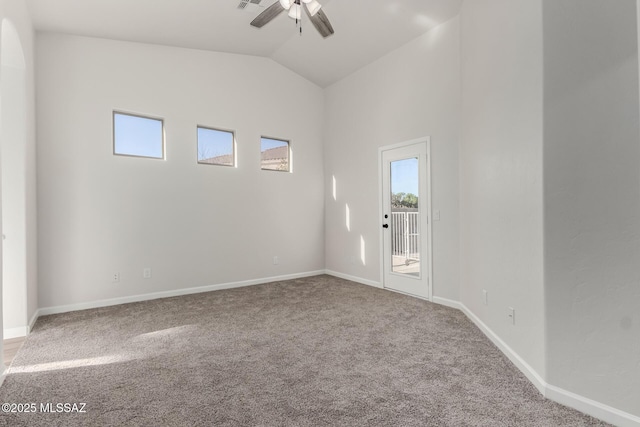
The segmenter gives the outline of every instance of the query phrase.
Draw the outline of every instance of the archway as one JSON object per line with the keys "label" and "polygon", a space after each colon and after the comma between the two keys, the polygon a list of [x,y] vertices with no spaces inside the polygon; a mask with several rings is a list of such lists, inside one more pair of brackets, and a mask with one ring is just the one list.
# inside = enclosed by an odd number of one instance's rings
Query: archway
{"label": "archway", "polygon": [[27,106],[25,57],[18,33],[14,25],[7,18],[1,21],[0,38],[0,158],[1,184],[0,195],[2,240],[2,325],[4,339],[26,335],[28,331],[27,306],[27,214],[26,186],[27,150]]}

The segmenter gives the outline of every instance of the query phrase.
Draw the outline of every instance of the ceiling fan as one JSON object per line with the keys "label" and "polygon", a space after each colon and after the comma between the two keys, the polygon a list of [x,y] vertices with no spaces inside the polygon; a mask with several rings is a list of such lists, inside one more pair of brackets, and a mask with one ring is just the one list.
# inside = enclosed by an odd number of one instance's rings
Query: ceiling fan
{"label": "ceiling fan", "polygon": [[288,16],[297,21],[301,21],[303,9],[318,32],[325,38],[335,33],[334,30],[327,16],[321,9],[320,3],[316,0],[279,0],[261,13],[249,24],[255,27],[260,28],[268,23],[285,10],[289,11]]}

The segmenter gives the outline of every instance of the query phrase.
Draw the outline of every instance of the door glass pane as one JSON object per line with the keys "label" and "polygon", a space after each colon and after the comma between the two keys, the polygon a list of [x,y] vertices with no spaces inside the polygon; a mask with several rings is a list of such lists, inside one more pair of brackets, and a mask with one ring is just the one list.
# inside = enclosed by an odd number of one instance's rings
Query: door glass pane
{"label": "door glass pane", "polygon": [[419,169],[418,158],[409,158],[391,162],[390,166],[391,212],[391,250],[392,272],[405,275],[420,277],[420,250],[419,191]]}

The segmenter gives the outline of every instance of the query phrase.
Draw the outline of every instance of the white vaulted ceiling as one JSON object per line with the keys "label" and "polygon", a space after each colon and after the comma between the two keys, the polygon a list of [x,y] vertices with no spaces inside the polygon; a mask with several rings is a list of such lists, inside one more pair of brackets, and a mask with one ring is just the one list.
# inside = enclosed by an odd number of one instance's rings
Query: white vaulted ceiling
{"label": "white vaulted ceiling", "polygon": [[297,33],[294,22],[283,13],[260,30],[248,24],[263,10],[278,0],[261,0],[258,6],[252,5],[244,10],[238,9],[239,0],[28,0],[36,30],[198,49],[269,57],[322,87],[326,87],[458,14],[462,0],[319,0],[336,31],[334,35],[323,40],[310,23],[303,18],[303,35]]}

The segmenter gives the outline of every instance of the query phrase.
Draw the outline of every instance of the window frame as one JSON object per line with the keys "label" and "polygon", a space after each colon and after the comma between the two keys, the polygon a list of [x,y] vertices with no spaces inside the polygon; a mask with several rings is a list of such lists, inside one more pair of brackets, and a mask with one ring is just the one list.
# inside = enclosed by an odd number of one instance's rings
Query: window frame
{"label": "window frame", "polygon": [[[263,135],[261,135],[260,140],[260,167],[261,171],[265,171],[287,173],[293,173],[292,150],[291,144],[291,140]],[[287,169],[285,170],[270,169],[266,169],[262,167],[262,139],[266,139],[283,142],[287,144]]]}
{"label": "window frame", "polygon": [[[196,160],[198,165],[220,166],[225,167],[237,168],[237,149],[236,134],[234,130],[213,127],[209,126],[201,125],[196,125]],[[232,154],[233,162],[231,165],[225,164],[221,164],[201,162],[198,157],[199,142],[198,139],[198,130],[200,129],[230,133],[232,136]]]}
{"label": "window frame", "polygon": [[[146,115],[113,109],[112,112],[112,150],[114,156],[118,156],[138,158],[143,158],[157,160],[166,160],[166,144],[165,127],[164,118],[157,116]],[[121,115],[158,121],[161,123],[162,151],[162,157],[147,156],[132,154],[116,153],[116,115]]]}

